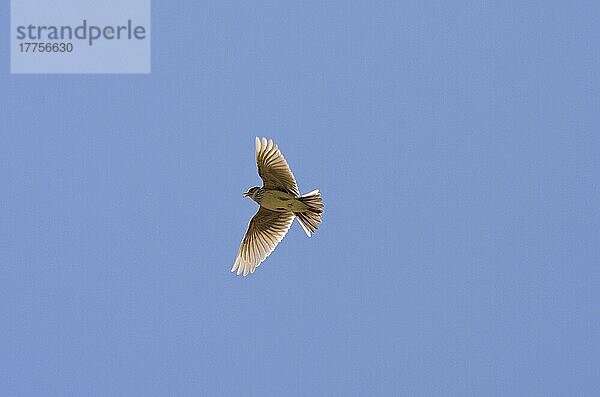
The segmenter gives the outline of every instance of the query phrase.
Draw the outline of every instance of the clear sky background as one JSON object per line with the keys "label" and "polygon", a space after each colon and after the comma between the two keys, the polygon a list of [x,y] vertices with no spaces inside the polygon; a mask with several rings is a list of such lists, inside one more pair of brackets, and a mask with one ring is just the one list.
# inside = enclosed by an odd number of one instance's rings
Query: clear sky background
{"label": "clear sky background", "polygon": [[[287,2],[153,2],[151,75],[9,75],[8,9],[2,5],[3,44],[0,68],[0,389],[2,396],[235,395],[245,396],[500,395],[598,395],[600,391],[600,114],[600,58],[598,48],[600,8],[596,2],[432,2]],[[327,204],[321,229],[309,240],[297,224],[256,273],[244,279],[229,272],[245,229],[257,206],[240,194],[259,182],[254,161],[254,136],[274,137],[288,160],[303,193],[319,187]]]}

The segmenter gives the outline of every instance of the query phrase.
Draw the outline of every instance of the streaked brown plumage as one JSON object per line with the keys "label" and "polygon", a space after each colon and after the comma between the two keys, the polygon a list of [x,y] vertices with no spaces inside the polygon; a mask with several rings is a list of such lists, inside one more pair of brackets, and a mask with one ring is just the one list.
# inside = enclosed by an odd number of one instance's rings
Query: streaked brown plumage
{"label": "streaked brown plumage", "polygon": [[254,271],[276,247],[286,234],[296,217],[308,237],[316,231],[321,221],[323,206],[319,191],[315,190],[305,195],[301,196],[295,179],[284,157],[271,139],[256,137],[256,158],[259,175],[263,181],[263,187],[252,187],[243,195],[252,199],[260,205],[259,210],[250,221],[231,271],[245,276]]}

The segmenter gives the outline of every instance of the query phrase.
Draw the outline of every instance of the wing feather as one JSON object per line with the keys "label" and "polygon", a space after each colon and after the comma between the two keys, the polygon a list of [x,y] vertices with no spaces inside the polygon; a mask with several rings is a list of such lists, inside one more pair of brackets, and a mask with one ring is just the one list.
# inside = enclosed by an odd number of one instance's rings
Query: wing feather
{"label": "wing feather", "polygon": [[260,207],[258,211],[250,221],[245,235],[240,246],[238,253],[231,271],[246,276],[254,271],[272,252],[280,241],[284,238],[292,223],[294,216],[292,212],[279,212],[273,211]]}
{"label": "wing feather", "polygon": [[271,139],[261,138],[256,137],[256,156],[258,171],[259,175],[263,181],[263,187],[267,189],[279,190],[300,196],[299,190],[295,179],[284,157],[281,153],[277,145],[275,145]]}

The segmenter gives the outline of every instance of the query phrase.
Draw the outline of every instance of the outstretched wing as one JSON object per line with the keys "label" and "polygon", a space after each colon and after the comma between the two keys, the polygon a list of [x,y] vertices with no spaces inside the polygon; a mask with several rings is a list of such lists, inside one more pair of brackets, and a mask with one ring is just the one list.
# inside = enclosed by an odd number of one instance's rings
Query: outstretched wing
{"label": "outstretched wing", "polygon": [[290,227],[294,218],[294,214],[290,212],[278,212],[261,207],[251,220],[245,235],[243,239],[233,266],[231,272],[237,272],[237,276],[243,273],[244,277],[249,273],[253,273],[255,269],[275,248],[279,242],[283,239]]}
{"label": "outstretched wing", "polygon": [[263,181],[263,186],[267,189],[278,190],[293,194],[296,196],[300,196],[299,190],[294,177],[285,159],[278,148],[271,139],[262,138],[262,140],[256,137],[256,156],[258,171],[259,175]]}

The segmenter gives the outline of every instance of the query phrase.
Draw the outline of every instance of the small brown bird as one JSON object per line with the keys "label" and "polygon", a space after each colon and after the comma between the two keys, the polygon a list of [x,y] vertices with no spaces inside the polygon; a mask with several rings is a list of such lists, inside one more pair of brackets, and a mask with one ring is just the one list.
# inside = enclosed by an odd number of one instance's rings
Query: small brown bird
{"label": "small brown bird", "polygon": [[286,161],[277,146],[269,139],[256,137],[256,158],[259,175],[263,181],[263,187],[252,187],[242,195],[250,198],[260,205],[259,210],[250,221],[231,271],[246,276],[254,271],[276,247],[286,234],[296,217],[309,238],[317,229],[321,221],[323,206],[321,196],[318,190],[314,190],[304,195],[300,195],[296,181]]}

